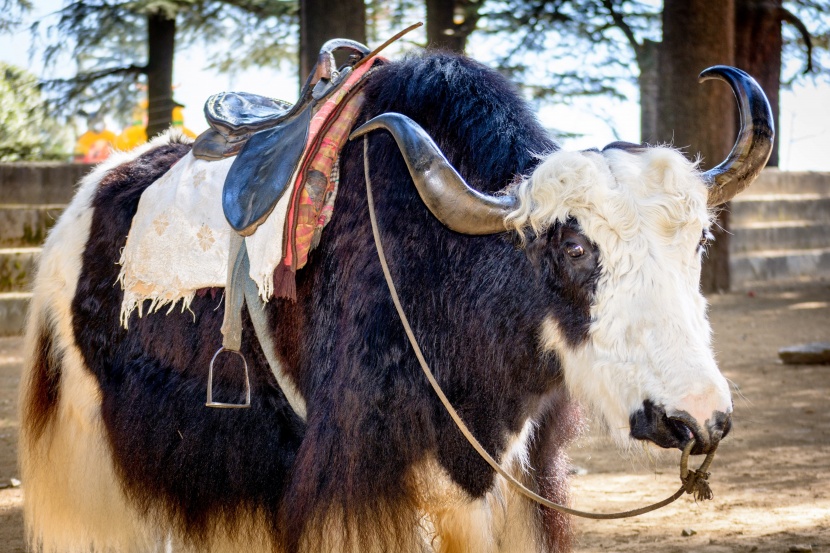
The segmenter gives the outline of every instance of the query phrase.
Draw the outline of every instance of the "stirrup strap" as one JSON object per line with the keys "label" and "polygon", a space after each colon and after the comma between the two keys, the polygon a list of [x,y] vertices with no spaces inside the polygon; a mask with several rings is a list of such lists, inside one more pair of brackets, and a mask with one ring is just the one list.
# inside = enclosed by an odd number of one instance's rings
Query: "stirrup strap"
{"label": "stirrup strap", "polygon": [[[217,408],[250,408],[250,379],[246,359],[241,352],[242,324],[242,308],[246,304],[253,325],[256,337],[277,383],[295,413],[305,421],[307,408],[304,400],[294,384],[283,370],[275,352],[275,345],[269,330],[265,303],[260,299],[257,284],[249,277],[250,265],[249,258],[243,237],[236,233],[232,233],[229,250],[229,260],[227,282],[225,293],[225,310],[221,331],[223,335],[222,347],[214,355],[209,368],[206,406]],[[246,398],[245,402],[236,404],[216,402],[212,401],[213,366],[216,359],[223,352],[235,353],[242,359],[244,368]]]}
{"label": "stirrup strap", "polygon": [[[250,378],[247,361],[241,351],[241,336],[242,332],[241,313],[244,302],[244,280],[248,275],[248,260],[243,237],[232,231],[229,248],[229,259],[224,301],[225,309],[221,331],[223,335],[222,347],[215,353],[209,365],[206,398],[206,406],[214,408],[249,408],[251,404],[251,395]],[[213,401],[213,384],[214,364],[219,355],[226,352],[235,354],[240,357],[243,363],[245,390],[245,401],[241,403],[230,403]]]}

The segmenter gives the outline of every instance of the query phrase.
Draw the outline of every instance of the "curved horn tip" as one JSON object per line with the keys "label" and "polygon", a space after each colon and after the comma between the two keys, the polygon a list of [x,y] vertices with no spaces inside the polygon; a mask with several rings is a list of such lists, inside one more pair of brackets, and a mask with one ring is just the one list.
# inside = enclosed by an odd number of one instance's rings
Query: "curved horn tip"
{"label": "curved horn tip", "polygon": [[349,141],[360,137],[374,130],[381,129],[389,129],[391,123],[397,119],[404,121],[410,118],[401,114],[393,112],[389,112],[376,116],[363,124],[352,132],[349,136]]}
{"label": "curved horn tip", "polygon": [[766,164],[772,151],[774,138],[774,123],[771,108],[762,88],[750,75],[739,69],[722,65],[708,68],[699,75],[700,82],[712,79],[720,80],[729,84],[737,101],[741,124],[735,144],[726,159],[717,166],[705,172],[703,178],[710,188],[709,199],[709,206],[719,205],[729,200],[752,183]]}
{"label": "curved horn tip", "polygon": [[729,78],[739,76],[754,80],[749,74],[742,70],[735,67],[723,65],[716,65],[703,70],[698,77],[698,82],[702,83],[709,80],[729,80]]}

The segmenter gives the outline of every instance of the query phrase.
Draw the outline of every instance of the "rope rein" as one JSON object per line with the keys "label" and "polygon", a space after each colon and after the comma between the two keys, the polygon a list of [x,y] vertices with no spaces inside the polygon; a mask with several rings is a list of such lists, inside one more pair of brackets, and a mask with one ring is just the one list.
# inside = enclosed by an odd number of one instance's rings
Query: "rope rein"
{"label": "rope rein", "polygon": [[696,500],[712,499],[713,495],[707,481],[709,475],[707,471],[714,457],[715,447],[710,451],[698,470],[688,469],[688,458],[695,443],[692,439],[682,453],[680,475],[682,485],[674,494],[663,500],[641,508],[615,513],[591,513],[570,508],[553,502],[530,490],[504,469],[485,449],[470,431],[447,398],[426,362],[401,305],[384,253],[377,222],[370,178],[368,155],[368,135],[364,135],[363,151],[365,181],[371,226],[378,255],[386,282],[392,299],[411,346],[427,379],[446,410],[460,431],[473,448],[494,471],[515,487],[517,491],[529,499],[541,505],[566,514],[593,519],[615,519],[633,517],[659,509],[675,501],[685,493],[693,494]]}

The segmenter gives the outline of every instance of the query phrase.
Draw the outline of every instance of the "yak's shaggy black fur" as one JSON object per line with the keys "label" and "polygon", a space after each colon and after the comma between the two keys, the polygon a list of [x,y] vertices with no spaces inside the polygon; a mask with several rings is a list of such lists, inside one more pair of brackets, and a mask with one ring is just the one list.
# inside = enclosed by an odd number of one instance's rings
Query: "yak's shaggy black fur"
{"label": "yak's shaggy black fur", "polygon": [[[294,415],[275,383],[246,319],[243,350],[253,370],[253,407],[248,410],[212,410],[204,407],[206,375],[211,355],[221,345],[219,297],[197,296],[191,312],[132,317],[129,333],[119,326],[120,290],[115,284],[118,260],[142,191],[188,150],[183,144],[164,145],[109,173],[94,202],[95,212],[73,309],[76,339],[103,392],[104,419],[118,469],[131,497],[147,512],[158,503],[195,541],[206,535],[211,515],[222,514],[230,526],[245,509],[265,513],[271,522],[274,540],[294,552],[301,539],[322,531],[323,518],[333,508],[367,545],[383,543],[390,549],[405,547],[418,518],[408,470],[421,461],[435,457],[454,481],[475,498],[488,492],[495,476],[458,432],[421,373],[395,312],[381,272],[370,229],[364,185],[362,144],[348,143],[341,156],[341,181],[334,216],[308,266],[297,274],[297,303],[278,300],[268,303],[279,355],[309,404],[307,425]],[[560,322],[572,344],[585,338],[592,281],[580,282],[562,267],[553,231],[523,251],[509,234],[470,238],[447,230],[431,215],[416,193],[397,147],[387,133],[375,132],[369,136],[371,172],[383,241],[402,302],[426,356],[450,400],[485,447],[498,458],[529,416],[543,419],[531,445],[538,487],[554,500],[565,500],[565,470],[562,447],[571,437],[578,416],[563,390],[557,357],[541,355],[538,335],[543,318],[551,313]],[[521,98],[502,77],[472,61],[448,55],[427,55],[384,66],[370,79],[362,121],[389,110],[404,113],[423,126],[471,186],[494,193],[533,169],[538,155],[556,148]],[[549,513],[545,517],[551,548],[567,548],[567,521]],[[238,393],[239,375],[220,378],[216,387],[229,398]]]}

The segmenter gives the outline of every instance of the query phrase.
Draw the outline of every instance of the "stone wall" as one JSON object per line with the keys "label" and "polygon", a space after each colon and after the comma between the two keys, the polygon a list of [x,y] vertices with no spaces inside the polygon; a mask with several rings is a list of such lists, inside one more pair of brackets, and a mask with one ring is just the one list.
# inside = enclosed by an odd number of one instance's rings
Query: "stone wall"
{"label": "stone wall", "polygon": [[42,162],[36,163],[24,163],[0,163],[0,204],[26,204],[30,205],[57,204],[67,204],[73,196],[78,181],[93,167],[87,164]]}

